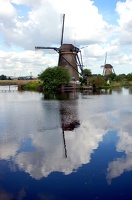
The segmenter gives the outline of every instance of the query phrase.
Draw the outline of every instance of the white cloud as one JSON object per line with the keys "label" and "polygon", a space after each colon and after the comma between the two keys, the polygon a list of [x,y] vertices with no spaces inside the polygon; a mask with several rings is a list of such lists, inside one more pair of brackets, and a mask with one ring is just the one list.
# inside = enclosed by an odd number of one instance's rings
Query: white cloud
{"label": "white cloud", "polygon": [[[0,48],[4,50],[5,49],[11,52],[15,48],[17,53],[17,49],[20,49],[26,53],[21,53],[27,55],[29,71],[33,70],[35,75],[40,73],[38,65],[34,71],[35,56],[31,60],[27,50],[34,51],[35,46],[59,46],[60,44],[62,20],[62,13],[66,14],[65,20],[64,43],[73,43],[78,46],[90,45],[83,53],[84,55],[84,62],[86,66],[90,66],[92,73],[100,73],[100,65],[102,65],[104,61],[104,56],[107,50],[109,58],[108,62],[112,64],[115,68],[115,73],[128,73],[132,71],[132,57],[130,44],[132,43],[131,35],[132,7],[132,1],[128,0],[124,2],[118,2],[115,6],[119,17],[117,26],[108,23],[95,5],[94,1],[86,0],[80,1],[82,0],[47,0],[43,1],[29,0],[4,0],[0,2],[0,24],[1,38]],[[40,63],[43,64],[44,70],[47,66],[57,65],[57,58],[44,56],[46,57],[40,59]],[[8,71],[10,71],[10,63],[15,66],[17,65],[11,60],[4,65],[4,58],[1,57],[2,60],[1,73],[9,75]],[[25,65],[22,59],[20,64],[24,72]],[[13,52],[14,56],[19,58],[20,54]],[[17,73],[17,68],[14,67],[15,73]],[[128,68],[125,68],[126,64]]]}
{"label": "white cloud", "polygon": [[[87,43],[104,42],[111,34],[112,26],[107,24],[103,19],[101,15],[98,13],[98,9],[94,6],[92,2],[84,0],[83,2],[79,0],[77,1],[64,1],[57,0],[56,2],[52,0],[48,1],[44,1],[36,5],[35,1],[16,1],[14,0],[13,3],[26,5],[31,6],[31,11],[28,12],[28,16],[27,20],[22,20],[21,16],[13,15],[13,19],[15,23],[9,31],[8,26],[7,28],[3,22],[3,28],[2,30],[9,44],[15,44],[22,47],[26,49],[33,49],[35,45],[39,44],[45,45],[60,44],[60,34],[61,30],[60,13],[66,13],[65,28],[65,32],[64,37],[66,40],[66,42],[73,42],[76,33],[77,44],[78,43],[80,44]],[[13,8],[12,4],[8,2],[9,6],[9,10],[15,9],[15,7]],[[80,16],[80,10],[84,10],[83,11]],[[6,17],[6,12],[2,14]],[[11,17],[8,21],[9,23],[12,19]],[[71,9],[69,9],[69,5],[71,5]],[[16,12],[17,14],[17,9]]]}
{"label": "white cloud", "polygon": [[[30,75],[30,72],[32,72],[32,75],[35,76],[41,72],[48,66],[50,67],[53,66],[57,65],[57,58],[55,58],[59,55],[57,53],[51,57],[45,56],[42,52],[28,51],[29,50],[22,52],[6,52],[0,51],[0,73],[2,74],[4,70],[8,76],[14,76],[14,73],[16,77],[21,76]],[[54,56],[54,60],[53,58]]]}
{"label": "white cloud", "polygon": [[130,0],[126,0],[126,2],[118,2],[117,5],[116,10],[119,15],[118,24],[119,22],[120,32],[120,43],[125,44],[131,45],[132,43],[131,33],[132,31],[132,1]]}
{"label": "white cloud", "polygon": [[[10,19],[15,17],[16,15],[16,11],[14,7],[13,8],[12,4],[9,4],[11,3],[7,0],[2,0],[4,1],[0,1],[0,17],[1,21],[4,20],[6,20],[3,22],[6,22],[7,20],[11,20]],[[5,23],[4,25],[6,25]]]}

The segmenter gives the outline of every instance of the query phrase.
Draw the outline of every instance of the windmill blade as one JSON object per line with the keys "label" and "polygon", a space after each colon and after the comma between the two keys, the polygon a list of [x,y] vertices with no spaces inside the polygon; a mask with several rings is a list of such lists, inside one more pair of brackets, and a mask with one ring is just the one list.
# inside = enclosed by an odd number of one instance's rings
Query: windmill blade
{"label": "windmill blade", "polygon": [[79,66],[80,70],[81,70],[81,74],[79,75],[83,76],[83,64],[81,50],[80,53],[80,59],[77,53],[77,56],[76,54],[77,66]]}
{"label": "windmill blade", "polygon": [[104,67],[106,65],[107,55],[107,51],[106,53],[105,58]]}
{"label": "windmill blade", "polygon": [[53,51],[50,50],[54,50],[58,52],[59,54],[59,48],[55,47],[44,47],[36,46],[35,49],[35,51],[48,50],[47,53],[48,54],[53,54]]}
{"label": "windmill blade", "polygon": [[63,43],[64,28],[65,16],[65,14],[63,14],[63,17],[62,28],[61,41],[61,47]]}
{"label": "windmill blade", "polygon": [[105,75],[105,67],[104,65],[103,71],[103,75]]}
{"label": "windmill blade", "polygon": [[83,49],[88,47],[88,45],[84,46],[79,49]]}
{"label": "windmill blade", "polygon": [[35,50],[46,49],[52,49],[57,51],[59,49],[56,47],[45,47],[35,46]]}
{"label": "windmill blade", "polygon": [[99,66],[102,68],[103,68],[103,76],[105,73],[105,69],[107,57],[107,51],[105,55],[104,65]]}

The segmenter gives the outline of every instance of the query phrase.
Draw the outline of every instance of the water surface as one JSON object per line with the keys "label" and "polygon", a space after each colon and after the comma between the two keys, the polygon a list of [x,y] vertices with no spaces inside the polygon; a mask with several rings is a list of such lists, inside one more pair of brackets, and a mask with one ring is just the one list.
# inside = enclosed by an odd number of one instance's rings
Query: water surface
{"label": "water surface", "polygon": [[89,199],[114,200],[112,199],[128,200],[132,199],[132,125],[131,121],[132,117],[132,94],[131,89],[123,89],[107,92],[102,90],[101,94],[77,93],[66,93],[59,95],[46,94],[31,92],[0,92],[0,199],[10,200],[14,199],[29,200],[36,199],[56,200]]}

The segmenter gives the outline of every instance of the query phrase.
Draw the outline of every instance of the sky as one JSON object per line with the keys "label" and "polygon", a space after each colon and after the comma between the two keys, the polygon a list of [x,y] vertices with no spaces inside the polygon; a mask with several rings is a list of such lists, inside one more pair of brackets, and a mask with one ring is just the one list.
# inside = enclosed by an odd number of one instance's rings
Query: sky
{"label": "sky", "polygon": [[58,65],[58,53],[54,51],[42,50],[44,51],[35,51],[35,46],[50,47],[60,47],[62,23],[62,17],[65,13],[65,25],[63,43],[73,44],[81,49],[83,59],[84,69],[90,69],[93,74],[103,74],[103,68],[100,66],[104,65],[106,52],[107,52],[107,58],[106,62],[112,65],[116,74],[120,74],[125,73],[125,74],[132,73],[132,35],[131,37],[132,29],[132,0],[64,0],[0,0],[0,75],[3,74],[7,76],[27,76],[31,75],[35,77],[48,67],[53,67]]}

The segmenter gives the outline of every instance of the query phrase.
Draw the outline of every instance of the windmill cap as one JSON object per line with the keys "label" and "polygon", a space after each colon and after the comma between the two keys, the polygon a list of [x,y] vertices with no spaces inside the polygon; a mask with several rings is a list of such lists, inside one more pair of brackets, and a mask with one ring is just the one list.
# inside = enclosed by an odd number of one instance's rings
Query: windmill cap
{"label": "windmill cap", "polygon": [[72,44],[63,44],[62,46],[61,44],[60,51],[64,51],[77,52],[77,54],[80,50],[80,49],[76,47]]}
{"label": "windmill cap", "polygon": [[112,68],[114,67],[110,64],[105,64],[105,68]]}

